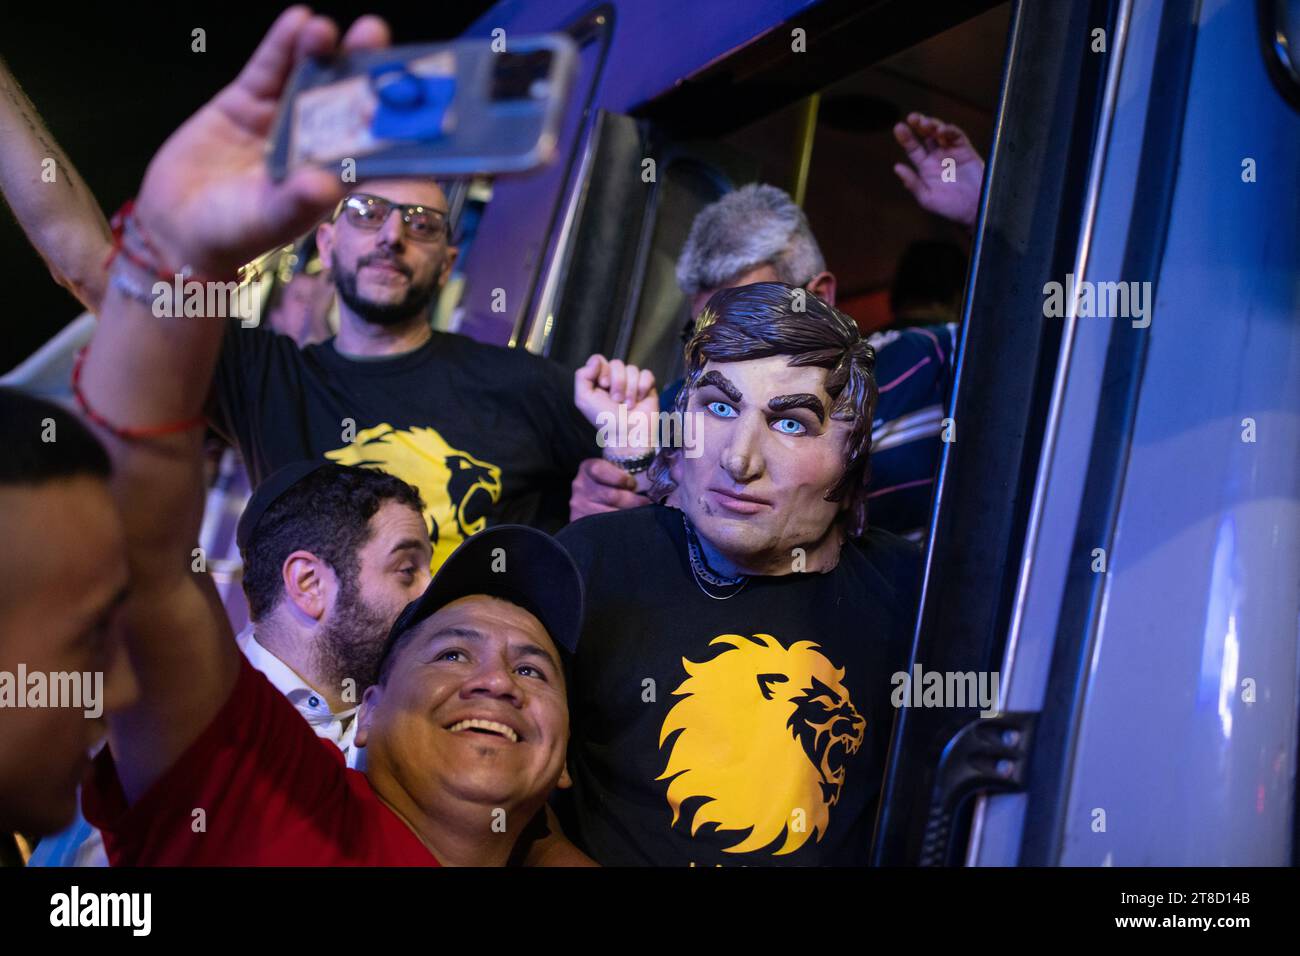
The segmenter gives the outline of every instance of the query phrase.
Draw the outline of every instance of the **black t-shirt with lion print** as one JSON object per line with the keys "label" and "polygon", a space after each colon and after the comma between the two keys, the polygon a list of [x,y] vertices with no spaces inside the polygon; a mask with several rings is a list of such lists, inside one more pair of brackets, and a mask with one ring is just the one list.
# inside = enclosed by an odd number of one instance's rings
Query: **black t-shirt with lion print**
{"label": "black t-shirt with lion print", "polygon": [[396,356],[367,359],[346,357],[336,350],[333,339],[300,350],[289,337],[232,323],[226,334],[209,405],[212,425],[240,450],[254,484],[284,464],[321,457],[344,464],[381,468],[417,487],[422,495],[433,542],[435,569],[467,535],[497,523],[525,523],[553,532],[567,521],[570,484],[582,459],[599,455],[594,430],[573,406],[573,376],[555,363],[521,350],[483,344],[461,335],[435,332],[422,347]]}
{"label": "black t-shirt with lion print", "polygon": [[891,676],[906,670],[921,570],[916,546],[883,531],[871,530],[861,541],[845,544],[838,567],[828,573],[751,578],[743,589],[723,601],[703,593],[691,573],[682,513],[665,505],[587,518],[566,527],[559,536],[582,569],[588,604],[583,634],[572,663],[570,693],[572,790],[556,799],[566,834],[604,865],[859,865],[866,864],[893,716]]}

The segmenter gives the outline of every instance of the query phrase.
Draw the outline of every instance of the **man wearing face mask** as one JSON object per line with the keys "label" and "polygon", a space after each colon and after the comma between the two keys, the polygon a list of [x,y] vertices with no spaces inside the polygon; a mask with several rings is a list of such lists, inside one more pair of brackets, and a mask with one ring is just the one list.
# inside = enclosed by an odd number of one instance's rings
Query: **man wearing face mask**
{"label": "man wearing face mask", "polygon": [[[560,532],[584,574],[588,614],[574,662],[570,702],[574,727],[569,762],[575,788],[565,832],[598,862],[608,865],[849,865],[866,863],[892,719],[890,675],[907,667],[919,567],[914,545],[867,525],[868,454],[876,395],[873,351],[849,317],[783,283],[762,282],[719,292],[708,302],[686,351],[687,375],[675,409],[700,421],[696,448],[660,450],[649,470],[651,506],[581,519]],[[595,383],[580,392],[580,406],[592,419],[627,402],[629,422],[639,409],[626,384],[619,397]]]}
{"label": "man wearing face mask", "polygon": [[[943,420],[952,386],[956,325],[931,312],[928,326],[878,332],[869,339],[876,352],[880,400],[873,425],[872,524],[917,541],[925,536],[940,451]],[[689,310],[686,339],[697,315],[716,291],[756,282],[779,281],[795,286],[835,307],[837,284],[803,211],[785,191],[768,184],[747,184],[700,210],[677,260],[676,275]],[[911,165],[897,164],[894,170],[923,209],[973,230],[985,165],[965,134],[952,124],[913,112],[893,130]],[[570,513],[573,518],[646,504],[644,482],[620,465],[624,456],[606,449],[605,458],[584,460],[572,485]],[[594,355],[582,375],[618,382],[632,367]],[[932,254],[920,266],[927,278],[942,262]],[[942,166],[949,158],[956,162],[955,179],[949,182]],[[670,406],[680,381],[666,387],[661,398]],[[959,256],[958,299],[964,272],[964,255]]]}

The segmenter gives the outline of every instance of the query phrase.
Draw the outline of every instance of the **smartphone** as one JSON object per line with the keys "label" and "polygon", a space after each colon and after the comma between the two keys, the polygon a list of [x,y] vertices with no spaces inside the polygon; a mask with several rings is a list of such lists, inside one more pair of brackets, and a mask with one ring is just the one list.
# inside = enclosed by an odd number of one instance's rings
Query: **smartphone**
{"label": "smartphone", "polygon": [[334,169],[363,178],[420,175],[445,177],[528,171],[552,160],[576,63],[576,47],[564,33],[529,37],[474,40],[407,46],[350,54],[329,61],[309,60],[298,68],[282,101],[269,159],[270,174],[278,181],[303,164]]}

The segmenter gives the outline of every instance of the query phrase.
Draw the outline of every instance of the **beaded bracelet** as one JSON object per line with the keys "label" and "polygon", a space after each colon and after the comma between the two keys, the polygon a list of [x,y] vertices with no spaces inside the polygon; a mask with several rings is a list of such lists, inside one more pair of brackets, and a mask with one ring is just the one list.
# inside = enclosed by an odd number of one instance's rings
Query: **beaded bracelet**
{"label": "beaded bracelet", "polygon": [[119,256],[133,265],[161,281],[171,282],[174,276],[159,266],[160,258],[156,248],[139,225],[134,214],[134,200],[129,198],[111,218],[112,249],[103,266],[110,267]]}
{"label": "beaded bracelet", "polygon": [[618,456],[607,453],[604,455],[605,459],[630,474],[637,474],[648,470],[653,462],[657,451],[652,450],[641,455],[633,456]]}

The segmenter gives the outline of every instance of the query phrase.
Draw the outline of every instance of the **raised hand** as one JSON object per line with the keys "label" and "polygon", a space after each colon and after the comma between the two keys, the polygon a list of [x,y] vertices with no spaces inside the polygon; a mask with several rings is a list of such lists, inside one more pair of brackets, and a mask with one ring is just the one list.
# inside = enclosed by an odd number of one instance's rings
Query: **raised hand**
{"label": "raised hand", "polygon": [[653,450],[659,407],[653,372],[594,353],[575,373],[575,405],[598,430],[598,438],[608,453],[626,457]]}
{"label": "raised hand", "polygon": [[[905,186],[925,210],[973,229],[977,213],[985,162],[960,128],[936,118],[910,112],[905,121],[895,124],[893,132],[911,165],[899,163],[892,168]],[[949,158],[953,159],[953,181],[943,181],[943,161]]]}
{"label": "raised hand", "polygon": [[[338,170],[301,168],[279,183],[272,183],[266,168],[267,145],[284,89],[294,67],[305,57],[331,55],[338,46],[338,28],[330,19],[314,15],[306,6],[294,6],[280,15],[239,76],[190,118],[161,147],[148,167],[136,205],[137,218],[171,268],[190,267],[197,276],[230,279],[238,267],[308,228],[345,195],[345,187]],[[390,43],[388,26],[378,17],[366,16],[354,22],[343,42],[343,50],[383,48]]]}

